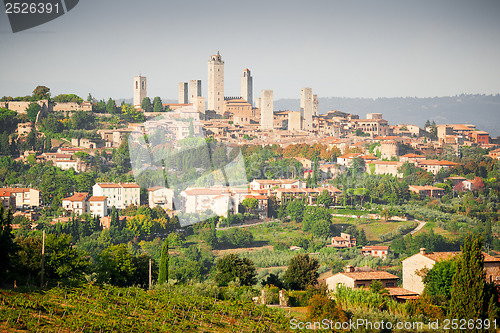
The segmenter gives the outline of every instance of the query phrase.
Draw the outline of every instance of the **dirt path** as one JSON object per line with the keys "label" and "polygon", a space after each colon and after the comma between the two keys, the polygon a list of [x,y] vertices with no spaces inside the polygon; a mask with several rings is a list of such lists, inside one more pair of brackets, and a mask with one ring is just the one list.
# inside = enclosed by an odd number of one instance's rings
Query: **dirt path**
{"label": "dirt path", "polygon": [[417,221],[419,224],[415,229],[410,232],[411,235],[415,234],[417,232],[423,228],[427,222],[422,221],[414,220]]}

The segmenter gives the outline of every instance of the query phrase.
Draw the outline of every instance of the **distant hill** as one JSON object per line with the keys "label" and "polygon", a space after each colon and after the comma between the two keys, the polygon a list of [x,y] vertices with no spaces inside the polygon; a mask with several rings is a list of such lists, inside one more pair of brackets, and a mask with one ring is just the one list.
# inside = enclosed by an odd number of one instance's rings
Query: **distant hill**
{"label": "distant hill", "polygon": [[[494,95],[462,95],[446,97],[422,98],[409,97],[405,98],[379,98],[375,99],[363,98],[343,98],[339,97],[319,98],[320,115],[330,110],[337,110],[360,115],[360,117],[365,117],[366,113],[382,113],[384,118],[391,124],[413,124],[423,127],[427,119],[438,124],[451,123],[468,123],[476,125],[477,129],[489,132],[491,137],[500,136],[500,94]],[[274,110],[299,110],[300,99],[281,99],[274,101]]]}

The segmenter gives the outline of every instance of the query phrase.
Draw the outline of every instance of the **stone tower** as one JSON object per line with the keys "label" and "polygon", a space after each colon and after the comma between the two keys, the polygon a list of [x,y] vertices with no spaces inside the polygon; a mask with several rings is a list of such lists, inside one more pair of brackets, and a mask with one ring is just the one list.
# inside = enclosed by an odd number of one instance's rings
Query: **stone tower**
{"label": "stone tower", "polygon": [[318,116],[319,114],[319,106],[318,95],[314,94],[313,97],[313,116]]}
{"label": "stone tower", "polygon": [[134,97],[133,102],[136,107],[141,105],[142,101],[146,96],[147,98],[147,90],[146,77],[142,76],[138,76],[134,77]]}
{"label": "stone tower", "polygon": [[250,70],[248,68],[243,71],[243,74],[241,78],[241,97],[246,100],[246,101],[252,105],[253,105],[253,98],[252,94],[253,86],[253,78],[252,78]]}
{"label": "stone tower", "polygon": [[195,96],[196,97],[201,97],[201,80],[190,80],[189,85],[189,103],[194,103]]}
{"label": "stone tower", "polygon": [[301,97],[300,108],[303,128],[301,129],[306,130],[312,130],[312,126],[313,102],[312,89],[307,87],[301,89]]}
{"label": "stone tower", "polygon": [[179,89],[178,98],[178,103],[181,104],[187,104],[188,102],[188,83],[186,82],[179,82],[178,85],[178,91]]}
{"label": "stone tower", "polygon": [[262,90],[261,95],[261,120],[260,124],[261,129],[266,130],[272,130],[274,121],[273,106],[273,90]]}
{"label": "stone tower", "polygon": [[397,157],[399,154],[399,146],[397,141],[391,140],[385,140],[387,141],[382,141],[380,142],[381,146],[380,145],[381,158],[384,159],[390,159],[393,157]]}
{"label": "stone tower", "polygon": [[222,115],[223,113],[224,99],[224,61],[222,61],[219,50],[216,55],[212,55],[208,63],[208,84],[207,109],[215,111],[217,114]]}

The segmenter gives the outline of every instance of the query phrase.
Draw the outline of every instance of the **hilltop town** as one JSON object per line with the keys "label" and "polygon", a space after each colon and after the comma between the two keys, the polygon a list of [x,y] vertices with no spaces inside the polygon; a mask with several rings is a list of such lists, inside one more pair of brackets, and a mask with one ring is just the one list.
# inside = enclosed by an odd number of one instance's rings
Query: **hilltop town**
{"label": "hilltop town", "polygon": [[[468,234],[481,235],[483,284],[492,283],[485,305],[495,294],[497,298],[487,310],[499,305],[497,289],[500,279],[500,137],[494,138],[473,124],[438,124],[428,121],[423,128],[415,124],[393,124],[380,113],[353,114],[334,109],[320,115],[318,98],[310,87],[300,89],[300,110],[274,110],[272,89],[254,93],[251,70],[244,68],[241,78],[241,96],[224,96],[224,62],[219,52],[208,59],[207,98],[202,96],[202,80],[178,83],[178,103],[164,103],[160,97],[148,97],[146,76],[133,77],[133,103],[117,105],[115,99],[97,100],[89,94],[86,100],[74,94],[62,94],[52,97],[49,87],[37,86],[30,97],[3,97],[0,102],[0,193],[2,226],[13,233],[1,241],[8,263],[0,272],[0,282],[7,288],[40,284],[41,266],[47,265],[43,287],[74,281],[120,286],[161,287],[161,268],[167,258],[165,284],[172,286],[196,286],[204,290],[218,288],[221,299],[235,299],[292,308],[312,306],[310,300],[330,290],[339,310],[359,319],[367,309],[377,318],[400,315],[422,316],[429,320],[444,317],[453,297],[451,289],[461,248],[474,241]],[[449,264],[447,284],[438,288],[433,267],[441,268]],[[48,234],[49,260],[41,265],[42,232]],[[362,306],[355,299],[370,299]]]}

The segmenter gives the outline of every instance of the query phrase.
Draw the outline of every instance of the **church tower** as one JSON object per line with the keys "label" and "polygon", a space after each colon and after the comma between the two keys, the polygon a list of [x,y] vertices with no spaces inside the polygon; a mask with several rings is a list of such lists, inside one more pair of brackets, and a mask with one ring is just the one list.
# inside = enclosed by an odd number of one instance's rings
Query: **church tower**
{"label": "church tower", "polygon": [[224,64],[218,51],[216,55],[212,55],[208,63],[208,84],[207,109],[215,111],[217,114],[222,115],[223,113],[224,99]]}
{"label": "church tower", "polygon": [[143,99],[147,96],[147,92],[146,77],[142,76],[137,76],[135,77],[134,78],[134,97],[133,102],[135,107],[140,107]]}
{"label": "church tower", "polygon": [[253,106],[253,98],[252,94],[253,86],[253,78],[252,78],[250,70],[248,68],[243,71],[243,74],[241,78],[241,97]]}

